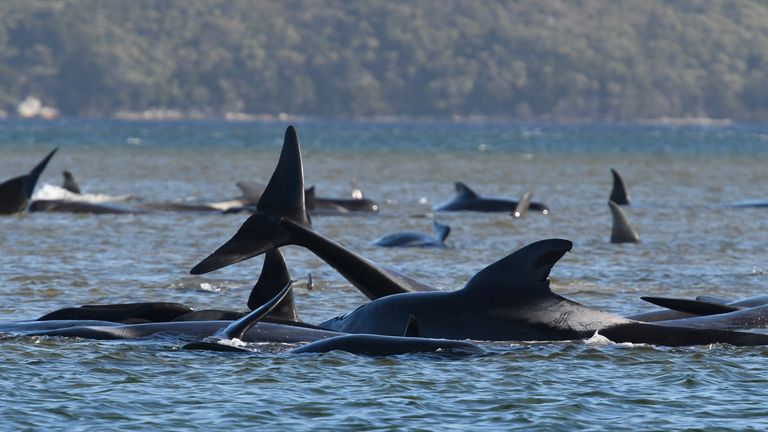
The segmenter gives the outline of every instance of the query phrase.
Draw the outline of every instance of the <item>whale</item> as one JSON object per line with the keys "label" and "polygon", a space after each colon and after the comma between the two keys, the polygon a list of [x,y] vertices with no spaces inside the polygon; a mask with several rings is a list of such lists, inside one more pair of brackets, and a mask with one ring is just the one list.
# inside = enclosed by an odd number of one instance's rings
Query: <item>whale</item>
{"label": "whale", "polygon": [[611,192],[609,197],[609,201],[616,203],[618,205],[626,205],[630,204],[630,196],[629,191],[621,175],[615,169],[611,168],[610,170],[612,174],[613,180],[613,184]]}
{"label": "whale", "polygon": [[[768,295],[762,295],[736,300],[729,300],[711,296],[697,296],[695,300],[687,299],[659,297],[641,297],[641,299],[665,308],[633,315],[628,318],[640,321],[649,322],[671,321],[701,316],[723,314],[768,305]],[[744,318],[748,314],[743,314],[740,318]]]}
{"label": "whale", "polygon": [[[343,351],[351,353],[375,356],[384,356],[415,353],[426,353],[430,352],[474,354],[485,352],[480,347],[468,342],[452,340],[423,338],[418,336],[418,326],[413,317],[410,317],[403,335],[398,337],[366,334],[342,335],[317,340],[291,351],[295,354],[314,353],[324,353],[332,351]],[[236,352],[246,352],[249,351],[232,342],[244,339],[246,332],[250,329],[275,308],[278,303],[282,302],[290,290],[291,282],[289,281],[282,290],[269,300],[242,318],[217,331],[214,335],[205,338],[199,341],[186,344],[182,349]]]}
{"label": "whale", "polygon": [[[338,198],[320,197],[316,195],[315,185],[305,189],[305,206],[309,213],[313,215],[351,215],[365,213],[379,213],[380,207],[378,203],[363,196],[362,190],[353,183],[353,189],[352,198]],[[243,209],[255,211],[254,207],[258,202],[266,187],[259,183],[241,181],[236,184],[242,193]]]}
{"label": "whale", "polygon": [[54,199],[50,200],[36,199],[29,204],[29,212],[43,212],[62,213],[85,214],[140,214],[147,213],[147,210],[139,208],[132,208],[119,205],[100,203],[95,203],[84,201],[62,200]]}
{"label": "whale", "polygon": [[54,148],[27,174],[15,177],[0,183],[0,215],[16,214],[25,211],[40,175],[58,149]]}
{"label": "whale", "polygon": [[640,238],[637,232],[631,225],[618,204],[612,201],[608,201],[608,205],[612,216],[612,231],[611,233],[610,242],[614,244],[623,243],[640,243]]}
{"label": "whale", "polygon": [[298,137],[294,127],[290,125],[286,130],[284,141],[277,165],[256,207],[256,211],[248,217],[233,237],[191,269],[190,274],[204,274],[260,255],[270,250],[291,244],[308,249],[340,273],[366,296],[371,299],[404,292],[435,291],[433,287],[401,273],[375,263],[316,232],[311,225],[305,202],[303,164]]}
{"label": "whale", "polygon": [[[518,204],[518,201],[502,198],[495,198],[483,197],[479,195],[462,182],[455,182],[454,186],[457,194],[454,198],[448,201],[437,205],[433,207],[433,211],[465,211],[488,212],[514,212]],[[546,214],[550,211],[545,204],[538,202],[529,202],[529,210],[534,211]]]}
{"label": "whale", "polygon": [[418,232],[407,231],[389,234],[378,238],[372,242],[373,245],[385,247],[422,247],[443,248],[447,247],[445,241],[450,232],[450,227],[439,223],[436,221],[432,221],[434,237]]}
{"label": "whale", "polygon": [[562,239],[547,239],[526,246],[480,271],[461,290],[450,292],[432,292],[396,294],[368,302],[349,313],[321,323],[320,327],[344,333],[357,333],[395,335],[401,327],[397,324],[411,315],[418,321],[420,335],[431,338],[507,341],[547,341],[585,339],[597,333],[617,343],[643,343],[665,346],[681,346],[720,343],[751,346],[768,344],[768,335],[699,327],[685,326],[683,322],[666,322],[662,325],[639,322],[587,307],[556,294],[550,290],[549,274],[555,263],[572,249],[572,242]]}

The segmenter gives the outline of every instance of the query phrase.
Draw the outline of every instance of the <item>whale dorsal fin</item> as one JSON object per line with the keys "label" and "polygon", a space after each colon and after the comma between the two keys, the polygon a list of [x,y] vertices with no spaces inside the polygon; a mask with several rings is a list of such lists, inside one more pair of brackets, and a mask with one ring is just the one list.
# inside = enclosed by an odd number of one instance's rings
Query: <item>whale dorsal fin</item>
{"label": "whale dorsal fin", "polygon": [[479,196],[475,192],[462,182],[455,182],[455,189],[459,197],[466,198],[476,198]]}
{"label": "whale dorsal fin", "polygon": [[533,193],[529,190],[522,195],[515,208],[511,213],[513,217],[518,218],[522,217],[526,215],[530,206],[530,199]]}
{"label": "whale dorsal fin", "polygon": [[249,203],[256,204],[260,199],[263,194],[265,188],[264,184],[253,182],[240,181],[235,184],[241,192],[241,197]]}
{"label": "whale dorsal fin", "polygon": [[307,210],[315,209],[316,195],[315,189],[315,185],[312,185],[312,186],[306,189],[305,190],[305,206]]}
{"label": "whale dorsal fin", "polygon": [[615,169],[611,168],[611,170],[613,177],[613,186],[611,194],[609,199],[619,205],[628,205],[630,201],[630,197],[629,192],[622,177],[620,175]]}
{"label": "whale dorsal fin", "polygon": [[553,295],[550,289],[548,276],[552,268],[559,259],[572,248],[572,242],[562,239],[549,239],[532,243],[488,266],[473,276],[461,291],[472,296],[474,301],[483,301],[503,304],[507,300],[515,300]]}
{"label": "whale dorsal fin", "polygon": [[269,215],[287,217],[298,223],[309,226],[305,203],[303,165],[298,137],[294,126],[289,126],[286,131],[283,146],[277,166],[270,179],[257,205],[257,211]]}
{"label": "whale dorsal fin", "polygon": [[70,192],[76,194],[80,194],[81,190],[72,173],[67,170],[62,171],[63,178],[63,182],[62,187]]}
{"label": "whale dorsal fin", "polygon": [[229,325],[215,334],[213,338],[224,339],[242,339],[242,337],[249,329],[255,325],[275,308],[291,291],[292,282],[289,281],[274,297],[245,316]]}
{"label": "whale dorsal fin", "polygon": [[612,214],[613,223],[612,226],[611,243],[636,243],[640,242],[640,238],[635,229],[630,224],[626,217],[618,205],[612,201],[607,201]]}
{"label": "whale dorsal fin", "polygon": [[654,297],[641,297],[641,299],[647,302],[669,309],[685,313],[702,316],[734,312],[742,309],[739,307],[716,303],[712,303],[704,301],[674,298]]}
{"label": "whale dorsal fin", "polygon": [[[266,252],[262,270],[258,280],[252,290],[247,303],[250,310],[254,310],[271,300],[283,287],[291,281],[290,275],[283,257],[278,249],[273,249]],[[300,320],[295,309],[293,290],[291,290],[269,315],[269,317],[298,322]]]}
{"label": "whale dorsal fin", "polygon": [[416,319],[413,314],[409,314],[409,317],[405,332],[404,333],[404,337],[420,337],[420,332],[417,320]]}
{"label": "whale dorsal fin", "polygon": [[433,221],[433,232],[436,238],[439,240],[441,244],[445,245],[445,242],[451,230],[450,226],[438,223],[437,221]]}

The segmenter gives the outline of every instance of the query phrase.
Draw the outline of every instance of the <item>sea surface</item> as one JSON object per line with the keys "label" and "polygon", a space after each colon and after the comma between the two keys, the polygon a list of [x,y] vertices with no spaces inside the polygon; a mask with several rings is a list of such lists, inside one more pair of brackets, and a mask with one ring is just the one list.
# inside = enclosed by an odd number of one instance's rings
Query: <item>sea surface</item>
{"label": "sea surface", "polygon": [[[732,208],[726,204],[748,200],[768,200],[768,125],[705,126],[593,125],[320,122],[296,122],[303,149],[306,181],[322,196],[349,197],[353,180],[382,207],[379,215],[314,217],[316,230],[367,257],[445,290],[459,289],[477,271],[534,240],[559,237],[573,240],[574,247],[551,272],[553,291],[586,305],[624,316],[655,308],[639,299],[645,295],[687,297],[705,294],[733,299],[768,293],[768,208]],[[135,341],[92,341],[4,334],[0,336],[0,429],[7,430],[556,430],[765,430],[768,426],[768,347],[743,348],[725,345],[673,348],[591,341],[494,343],[486,355],[456,358],[434,355],[368,357],[338,352],[297,355],[284,352],[292,346],[265,347],[252,355],[182,351],[179,339],[157,338]],[[245,302],[261,268],[260,257],[202,276],[191,276],[188,270],[234,234],[247,215],[167,212],[137,215],[85,215],[38,213],[0,218],[0,322],[32,319],[58,308],[83,304],[171,300],[198,308],[246,309]],[[177,122],[132,122],[66,119],[50,122],[0,120],[0,179],[25,173],[53,147],[59,148],[37,186],[61,185],[61,170],[71,170],[85,192],[115,196],[135,195],[145,202],[211,202],[239,196],[236,181],[267,181],[275,166],[287,123]],[[367,299],[332,269],[303,248],[283,247],[295,283],[299,315],[315,324],[355,308]],[[454,181],[463,181],[482,195],[516,198],[529,190],[552,211],[515,220],[507,214],[432,213],[431,207],[454,196]],[[641,244],[610,244],[611,216],[606,202],[612,185],[610,167],[619,170],[630,188],[633,203],[624,211],[641,236]],[[453,227],[446,250],[378,248],[369,243],[381,235],[404,230],[430,232],[432,217]],[[316,289],[306,289],[306,274],[312,273]]]}

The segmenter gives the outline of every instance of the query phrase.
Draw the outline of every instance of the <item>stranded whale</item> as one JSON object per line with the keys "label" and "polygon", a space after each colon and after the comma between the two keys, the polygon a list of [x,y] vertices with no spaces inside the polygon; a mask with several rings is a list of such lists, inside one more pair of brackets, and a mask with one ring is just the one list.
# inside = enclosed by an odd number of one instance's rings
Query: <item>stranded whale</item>
{"label": "stranded whale", "polygon": [[[461,182],[456,182],[455,187],[457,194],[454,198],[446,202],[433,207],[433,211],[467,211],[490,212],[514,212],[519,202],[511,199],[482,197],[476,193],[465,184]],[[542,203],[536,202],[530,202],[528,208],[532,211],[537,211],[546,214],[549,212],[548,207]]]}
{"label": "stranded whale", "polygon": [[434,237],[418,232],[399,232],[383,236],[373,241],[373,245],[385,247],[423,247],[446,248],[445,241],[450,232],[450,226],[433,221],[433,227]]}

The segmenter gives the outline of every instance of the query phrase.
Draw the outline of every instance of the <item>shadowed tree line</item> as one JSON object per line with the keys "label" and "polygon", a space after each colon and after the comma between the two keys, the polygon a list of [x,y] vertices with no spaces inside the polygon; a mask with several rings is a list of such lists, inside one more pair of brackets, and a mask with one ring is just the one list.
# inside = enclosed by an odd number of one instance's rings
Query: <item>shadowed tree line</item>
{"label": "shadowed tree line", "polygon": [[631,120],[665,116],[728,118],[749,121],[768,121],[768,2],[743,0],[630,1],[562,0],[484,1],[480,0],[351,1],[135,0],[128,1],[64,0],[12,0],[0,3],[0,106],[11,112],[19,101],[32,94],[67,115],[110,115],[116,111],[161,108],[198,111],[214,117],[226,112],[275,113],[350,117],[384,115],[422,116],[479,115],[531,119]]}

